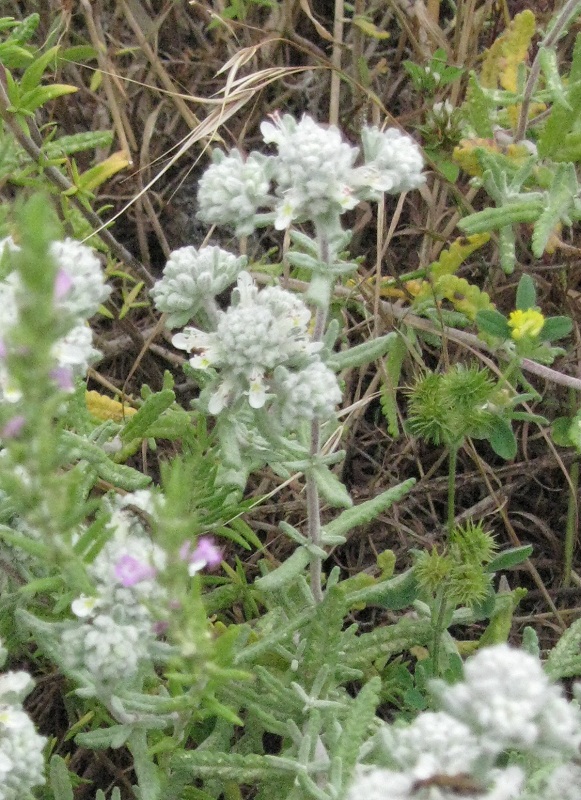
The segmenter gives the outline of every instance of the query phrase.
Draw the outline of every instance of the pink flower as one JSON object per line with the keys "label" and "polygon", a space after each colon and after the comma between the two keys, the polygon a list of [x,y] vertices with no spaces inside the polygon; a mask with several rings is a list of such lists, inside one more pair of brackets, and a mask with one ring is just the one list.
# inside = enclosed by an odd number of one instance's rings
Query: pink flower
{"label": "pink flower", "polygon": [[198,539],[195,549],[191,551],[191,541],[184,542],[179,552],[180,558],[184,561],[188,562],[188,570],[190,575],[193,575],[206,567],[213,568],[219,565],[222,560],[222,553],[220,549],[216,547],[211,537],[207,536],[203,536]]}
{"label": "pink flower", "polygon": [[155,577],[157,573],[155,569],[151,566],[143,563],[128,554],[124,554],[117,562],[114,569],[115,576],[122,585],[127,588],[134,586],[138,583]]}
{"label": "pink flower", "polygon": [[50,373],[50,376],[55,383],[62,391],[70,393],[74,391],[74,384],[73,373],[71,369],[67,367],[59,367],[54,368]]}
{"label": "pink flower", "polygon": [[0,437],[5,438],[14,438],[18,436],[27,421],[24,415],[16,415],[7,421],[0,433]]}
{"label": "pink flower", "polygon": [[54,287],[54,296],[56,301],[60,300],[69,293],[73,285],[73,281],[70,275],[64,269],[59,269],[56,275]]}

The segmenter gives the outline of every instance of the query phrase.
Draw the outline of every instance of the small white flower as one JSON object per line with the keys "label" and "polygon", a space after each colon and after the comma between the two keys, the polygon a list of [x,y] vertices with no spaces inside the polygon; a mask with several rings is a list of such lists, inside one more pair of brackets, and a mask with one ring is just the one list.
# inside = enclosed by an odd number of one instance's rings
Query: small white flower
{"label": "small white flower", "polygon": [[248,393],[249,399],[249,403],[252,408],[258,409],[263,407],[266,401],[267,396],[263,373],[259,370],[253,370],[249,377],[249,389]]}
{"label": "small white flower", "polygon": [[101,604],[100,598],[96,596],[87,596],[82,594],[71,603],[71,609],[74,615],[81,619],[92,617],[96,610]]}
{"label": "small white flower", "polygon": [[227,407],[230,403],[232,398],[235,393],[235,387],[233,383],[226,379],[219,384],[216,390],[209,399],[208,408],[209,413],[213,415],[217,415]]}

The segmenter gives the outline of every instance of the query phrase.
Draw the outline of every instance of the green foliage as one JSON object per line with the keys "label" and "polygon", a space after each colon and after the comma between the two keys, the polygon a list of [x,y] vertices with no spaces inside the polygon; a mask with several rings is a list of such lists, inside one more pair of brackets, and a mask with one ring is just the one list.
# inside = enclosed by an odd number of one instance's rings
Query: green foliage
{"label": "green foliage", "polygon": [[[5,68],[7,101],[0,130],[0,182],[47,191],[2,213],[0,224],[14,232],[23,250],[2,258],[3,277],[14,267],[24,289],[19,295],[19,324],[11,332],[6,363],[23,395],[16,406],[0,405],[0,431],[20,411],[26,420],[21,434],[3,440],[0,464],[0,538],[2,550],[0,629],[7,651],[67,680],[68,739],[89,750],[124,748],[132,763],[139,800],[239,800],[251,789],[258,800],[340,800],[379,723],[378,705],[389,702],[389,713],[409,720],[429,706],[431,678],[459,679],[462,652],[509,640],[514,613],[525,590],[493,590],[495,574],[521,564],[533,552],[530,546],[501,550],[481,522],[454,523],[457,453],[469,439],[486,440],[498,456],[511,460],[518,451],[513,422],[548,424],[544,416],[515,409],[534,397],[520,371],[524,358],[548,364],[564,350],[551,346],[573,328],[569,317],[542,315],[533,279],[524,271],[516,288],[515,311],[505,317],[473,279],[469,258],[490,241],[497,242],[503,271],[511,274],[521,257],[519,239],[530,235],[530,253],[537,259],[550,252],[563,229],[581,219],[576,166],[580,152],[581,36],[576,42],[569,74],[562,73],[555,49],[543,48],[539,57],[542,78],[531,94],[533,113],[545,108],[520,151],[488,142],[499,123],[515,129],[527,74],[526,53],[534,33],[534,17],[522,15],[485,57],[480,73],[469,75],[466,101],[444,121],[439,106],[429,108],[421,132],[429,155],[449,180],[458,175],[448,156],[462,129],[469,139],[462,167],[472,162],[472,179],[484,192],[458,227],[469,236],[454,240],[435,261],[399,278],[380,278],[378,296],[396,297],[432,323],[430,345],[445,325],[475,328],[508,363],[501,374],[471,363],[429,370],[420,351],[421,324],[348,346],[336,347],[345,311],[334,283],[359,265],[345,250],[351,233],[335,231],[323,248],[320,225],[313,236],[292,229],[286,259],[295,277],[311,279],[307,295],[319,324],[333,303],[334,318],[320,339],[327,365],[336,372],[361,369],[382,358],[387,372],[380,399],[390,436],[398,436],[401,419],[407,432],[449,452],[448,531],[445,543],[412,554],[413,564],[400,564],[391,550],[380,552],[372,569],[347,574],[330,555],[409,494],[416,481],[410,477],[356,504],[335,468],[345,454],[323,451],[308,424],[292,438],[274,435],[268,414],[235,418],[229,407],[210,429],[200,401],[189,411],[179,405],[170,373],[157,392],[144,385],[136,409],[99,421],[89,412],[83,381],[72,395],[62,392],[51,377],[52,349],[64,330],[54,305],[55,265],[47,252],[52,240],[63,234],[47,194],[58,196],[62,222],[78,236],[92,234],[73,203],[92,209],[98,188],[128,162],[121,152],[81,170],[72,157],[112,145],[109,130],[60,135],[56,122],[40,128],[39,155],[33,159],[19,132],[37,141],[36,121],[53,99],[76,90],[52,79],[64,58],[94,59],[95,49],[81,42],[74,48],[33,45],[39,18],[35,13],[23,21],[0,18],[0,62]],[[108,686],[85,669],[68,667],[60,636],[71,622],[71,602],[95,595],[91,567],[112,541],[112,498],[151,487],[153,510],[137,514],[148,541],[160,547],[167,561],[157,578],[166,599],[148,607],[160,632],[154,656],[130,679]],[[278,528],[296,546],[279,564],[258,533],[242,517],[257,501],[242,500],[247,477],[265,466],[294,482],[303,473],[307,488],[306,512],[281,521]],[[415,90],[431,99],[463,75],[440,48],[426,65],[404,64]],[[215,575],[191,569],[182,554],[208,534],[238,548]],[[545,668],[553,679],[581,675],[580,628],[575,622],[549,655]],[[67,758],[51,753],[43,800],[72,800],[80,781]],[[143,283],[122,268],[109,272],[121,285],[118,319],[146,306]],[[232,0],[209,27],[247,20],[254,9],[275,7],[273,0]],[[581,451],[580,414],[556,421],[554,440]],[[145,448],[159,449],[159,473],[145,474],[135,456]],[[417,378],[407,392],[407,409],[398,404],[397,388],[409,373],[409,358],[415,359]],[[359,31],[378,42],[386,36],[367,16],[352,19]],[[70,182],[70,189],[58,192],[46,179],[49,166]],[[461,629],[485,628],[477,642],[458,641]],[[185,368],[205,395],[204,376]],[[247,424],[251,446],[239,435],[240,423]],[[359,627],[359,621],[375,617],[381,623]],[[119,788],[113,788],[109,800],[122,800]]]}
{"label": "green foliage", "polygon": [[420,66],[409,60],[403,62],[404,67],[411,79],[415,90],[422,93],[433,95],[437,89],[447,86],[459,79],[464,71],[461,67],[447,64],[446,51],[440,47],[434,53],[429,63],[425,67]]}
{"label": "green foliage", "polygon": [[550,677],[556,680],[564,678],[577,677],[581,674],[581,655],[580,651],[581,637],[581,619],[576,619],[569,627],[561,637],[556,645],[550,652],[544,666],[546,671]]}

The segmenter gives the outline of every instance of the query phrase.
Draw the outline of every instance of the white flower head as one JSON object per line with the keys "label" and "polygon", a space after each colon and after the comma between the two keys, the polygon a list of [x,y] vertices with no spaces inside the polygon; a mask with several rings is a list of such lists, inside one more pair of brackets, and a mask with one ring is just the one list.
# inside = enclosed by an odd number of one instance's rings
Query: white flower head
{"label": "white flower head", "polygon": [[282,366],[275,371],[274,391],[277,397],[276,407],[283,428],[287,430],[296,430],[302,421],[311,421],[315,418],[324,421],[332,418],[336,406],[341,402],[342,394],[335,375],[330,369],[318,360],[310,363],[302,369],[292,371]]}
{"label": "white flower head", "polygon": [[275,368],[284,365],[301,368],[321,349],[321,343],[312,343],[308,335],[310,312],[300,298],[277,287],[268,287],[259,292],[249,273],[243,272],[239,275],[237,287],[233,293],[233,304],[225,312],[219,311],[216,330],[208,333],[189,327],[172,338],[173,345],[189,351],[198,350],[189,363],[197,369],[212,367],[217,371],[215,383],[210,387],[207,399],[209,413],[217,414],[244,396],[252,408],[262,408],[270,396],[270,385]]}
{"label": "white flower head", "polygon": [[0,800],[18,800],[30,796],[30,790],[45,783],[43,749],[47,740],[37,733],[32,722],[27,715],[20,707],[13,705],[0,706]]}
{"label": "white flower head", "polygon": [[8,672],[0,675],[0,703],[5,704],[20,704],[30,692],[34,686],[34,682],[28,673],[21,671],[16,672]]}
{"label": "white flower head", "polygon": [[60,367],[70,369],[74,376],[84,376],[89,366],[101,354],[93,346],[93,331],[85,322],[75,326],[52,346],[52,354]]}
{"label": "white flower head", "polygon": [[414,782],[413,776],[407,774],[374,767],[359,766],[346,796],[346,800],[395,800],[407,800],[412,797]]}
{"label": "white flower head", "polygon": [[425,177],[422,173],[423,159],[419,146],[408,136],[402,133],[396,128],[389,128],[384,132],[375,127],[364,127],[361,134],[365,164],[356,170],[353,184],[360,198],[379,201],[382,193],[386,192],[394,194],[417,188],[425,182]]}
{"label": "white flower head", "polygon": [[64,667],[70,670],[85,669],[97,683],[115,685],[134,676],[143,662],[148,658],[150,645],[153,639],[153,634],[146,634],[142,626],[129,623],[119,623],[111,616],[103,613],[98,615],[88,624],[72,624],[61,633],[61,654]]}
{"label": "white flower head", "polygon": [[559,687],[551,684],[538,659],[524,651],[511,648],[507,645],[498,645],[481,650],[466,662],[464,681],[452,686],[444,686],[438,682],[434,682],[434,688],[445,710],[468,725],[479,737],[485,749],[493,755],[508,749],[518,749],[544,755],[574,755],[581,742],[581,715],[564,697]]}
{"label": "white flower head", "polygon": [[[478,779],[474,779],[466,773],[459,773],[455,775],[435,775],[427,779],[416,778],[408,772],[397,772],[375,767],[358,766],[345,800],[466,800],[475,796],[482,800],[517,800],[520,796],[524,781],[524,773],[519,767],[511,766],[504,769],[491,770],[484,783]],[[548,796],[542,800],[550,800]]]}
{"label": "white flower head", "polygon": [[245,159],[237,149],[227,155],[215,150],[213,154],[213,162],[204,173],[199,183],[198,189],[199,219],[207,223],[233,227],[237,236],[245,236],[254,232],[256,215],[261,208],[271,206],[273,199],[269,194],[272,160],[258,153],[252,153]]}
{"label": "white flower head", "polygon": [[247,258],[238,257],[218,247],[203,247],[198,250],[192,246],[186,246],[172,252],[163,271],[163,277],[152,287],[151,294],[158,310],[168,315],[167,323],[170,328],[180,327],[191,320],[209,298],[214,298],[235,281],[237,277],[246,264]]}
{"label": "white flower head", "polygon": [[339,130],[334,126],[324,127],[305,114],[299,122],[289,115],[274,117],[273,123],[263,122],[260,128],[265,142],[277,144],[278,153],[274,168],[274,178],[277,184],[277,193],[279,197],[275,227],[281,229],[294,219],[313,219],[334,212],[340,213],[358,204],[358,199],[352,196],[350,189],[353,165],[359,150],[344,141]]}
{"label": "white flower head", "polygon": [[[50,253],[60,270],[65,273],[69,280],[68,286],[57,298],[57,306],[79,320],[85,320],[94,315],[100,306],[107,298],[112,290],[105,284],[103,270],[100,262],[92,249],[72,239],[68,238],[63,241],[56,241],[51,244]],[[57,286],[59,277],[57,273]]]}
{"label": "white flower head", "polygon": [[557,767],[550,776],[545,789],[545,796],[547,799],[564,800],[581,800],[581,768],[578,764],[568,763]]}
{"label": "white flower head", "polygon": [[394,766],[412,775],[415,779],[426,780],[436,775],[454,775],[471,773],[482,754],[477,738],[466,725],[443,712],[423,712],[407,727],[390,727],[383,730],[383,743],[387,756]]}
{"label": "white flower head", "polygon": [[[166,568],[167,558],[165,551],[152,540],[144,528],[140,518],[128,506],[134,505],[149,514],[155,513],[155,506],[150,491],[130,493],[116,503],[108,525],[112,532],[111,536],[89,566],[88,571],[96,586],[98,601],[96,609],[101,613],[114,610],[118,618],[141,626],[145,632],[149,632],[153,621],[150,606],[165,607],[167,600],[165,589],[157,581],[157,574]],[[79,603],[76,615],[82,609]],[[89,612],[94,615],[94,609]]]}

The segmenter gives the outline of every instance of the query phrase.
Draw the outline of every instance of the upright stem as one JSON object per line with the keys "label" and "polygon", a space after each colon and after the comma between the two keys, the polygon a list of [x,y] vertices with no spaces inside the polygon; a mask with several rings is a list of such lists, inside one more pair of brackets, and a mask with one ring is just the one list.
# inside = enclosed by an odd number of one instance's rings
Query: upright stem
{"label": "upright stem", "polygon": [[[320,502],[317,484],[311,472],[308,472],[306,476],[307,509],[308,521],[308,534],[310,542],[318,547],[322,545],[320,514]],[[323,601],[322,580],[322,559],[313,552],[310,563],[310,574],[311,590],[316,603]],[[310,456],[314,460],[320,451],[320,422],[315,418],[311,424]]]}
{"label": "upright stem", "polygon": [[445,627],[444,620],[448,606],[445,594],[445,588],[441,587],[437,595],[434,606],[432,617],[432,650],[431,654],[432,660],[434,677],[438,677],[440,673],[440,647],[442,634]]}
{"label": "upright stem", "polygon": [[455,513],[455,493],[456,473],[457,457],[458,449],[456,445],[451,445],[449,453],[448,482],[447,526],[448,528],[448,535],[451,536],[454,527]]}
{"label": "upright stem", "polygon": [[579,460],[577,457],[571,465],[570,472],[570,480],[573,490],[569,487],[569,494],[567,515],[564,548],[563,580],[562,585],[566,587],[570,586],[573,563],[573,559],[578,532],[578,505],[577,496],[579,484]]}
{"label": "upright stem", "polygon": [[[312,472],[308,470],[306,477],[307,510],[308,522],[308,534],[310,542],[318,547],[322,545],[319,490]],[[311,590],[316,603],[323,601],[322,578],[322,560],[320,556],[312,554],[310,564],[310,574]],[[311,423],[310,442],[310,455],[313,463],[319,454],[321,442],[320,421],[315,417]],[[317,307],[314,323],[314,328],[312,337],[313,341],[321,341],[325,331],[328,308]],[[330,258],[328,237],[319,228],[318,232],[319,248],[319,259],[322,264],[329,264]]]}
{"label": "upright stem", "polygon": [[[580,465],[578,456],[572,463],[569,474],[570,479],[568,488],[569,492],[564,547],[564,556],[562,585],[565,587],[570,587],[573,564],[573,559],[578,537],[579,515],[579,508],[578,497]],[[575,391],[569,389],[569,404],[573,415],[577,406]]]}

